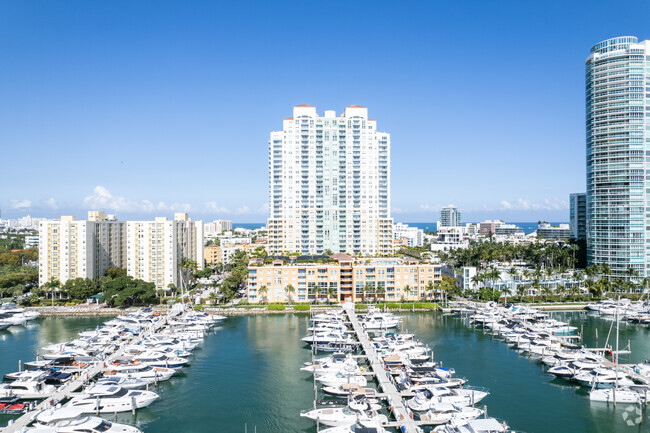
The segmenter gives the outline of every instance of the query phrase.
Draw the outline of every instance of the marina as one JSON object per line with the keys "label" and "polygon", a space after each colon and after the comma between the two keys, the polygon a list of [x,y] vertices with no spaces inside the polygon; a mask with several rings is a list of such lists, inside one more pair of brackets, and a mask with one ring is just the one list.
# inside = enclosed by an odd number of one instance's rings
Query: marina
{"label": "marina", "polygon": [[[213,432],[216,424],[224,431],[254,432],[296,431],[314,433],[318,429],[313,421],[298,416],[300,412],[310,408],[314,400],[313,377],[299,371],[313,356],[300,339],[309,334],[309,313],[288,315],[230,317],[221,323],[216,332],[194,351],[190,366],[153,390],[162,396],[150,407],[116,415],[118,422],[133,425],[144,432],[181,431],[189,424],[194,432]],[[455,315],[416,312],[397,314],[402,320],[401,330],[413,334],[434,351],[434,359],[457,370],[456,377],[467,377],[473,385],[490,388],[490,395],[481,403],[487,406],[489,416],[506,420],[513,430],[534,433],[639,432],[650,431],[647,409],[642,410],[643,425],[627,425],[626,421],[636,409],[591,402],[582,388],[547,375],[537,362],[516,352],[489,333],[476,332]],[[48,317],[0,332],[0,374],[18,370],[18,360],[32,360],[42,346],[75,338],[80,331],[102,325],[108,318],[78,317]],[[583,329],[583,344],[593,347],[602,347],[612,322],[586,311],[552,313],[551,317]],[[632,352],[619,358],[623,364],[638,364],[650,355],[650,331],[644,326],[621,322],[620,338],[626,346],[630,339]],[[0,415],[0,427],[17,416]],[[112,414],[106,417],[112,422],[115,418]]]}

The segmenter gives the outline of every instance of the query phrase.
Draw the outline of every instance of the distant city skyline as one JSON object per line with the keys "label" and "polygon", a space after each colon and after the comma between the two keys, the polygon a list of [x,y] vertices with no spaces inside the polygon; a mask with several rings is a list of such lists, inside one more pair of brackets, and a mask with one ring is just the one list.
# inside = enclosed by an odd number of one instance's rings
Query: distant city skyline
{"label": "distant city skyline", "polygon": [[391,215],[398,222],[438,221],[441,208],[452,203],[461,210],[464,222],[495,218],[511,221],[568,221],[569,193],[585,191],[584,64],[588,47],[611,37],[631,34],[647,40],[648,1],[632,1],[634,6],[612,9],[606,1],[531,3],[511,0],[496,3],[479,1],[403,4],[389,2],[345,3],[345,14],[328,4],[238,2],[158,3],[6,2],[0,4],[0,51],[5,65],[0,71],[0,146],[5,165],[0,172],[0,208],[4,219],[27,215],[54,218],[64,215],[85,216],[88,210],[103,210],[125,219],[145,219],[188,211],[193,219],[227,218],[237,222],[264,222],[268,216],[268,132],[276,129],[278,116],[289,117],[288,107],[303,103],[338,110],[353,104],[366,105],[392,136]]}

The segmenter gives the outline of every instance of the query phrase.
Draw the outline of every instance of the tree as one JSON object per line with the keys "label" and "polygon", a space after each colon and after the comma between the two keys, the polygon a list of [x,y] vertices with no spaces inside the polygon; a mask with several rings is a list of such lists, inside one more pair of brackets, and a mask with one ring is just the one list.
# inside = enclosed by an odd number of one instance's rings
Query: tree
{"label": "tree", "polygon": [[378,297],[384,297],[386,290],[384,286],[378,286],[376,290],[376,294],[380,296]]}
{"label": "tree", "polygon": [[61,283],[58,279],[52,278],[50,281],[45,284],[45,288],[46,287],[51,291],[52,303],[52,307],[54,307],[54,291],[61,287]]}
{"label": "tree", "polygon": [[[366,297],[368,293],[374,293],[374,287],[370,282],[366,282],[366,283],[363,290],[364,296],[364,302],[366,299]],[[374,298],[374,295],[373,296]]]}
{"label": "tree", "polygon": [[522,302],[526,293],[527,289],[527,288],[524,284],[520,284],[519,286],[518,284],[516,291],[519,301]]}
{"label": "tree", "polygon": [[288,284],[285,288],[284,291],[287,293],[289,300],[290,305],[293,301],[293,294],[295,293],[295,289],[292,284]]}
{"label": "tree", "polygon": [[[431,295],[432,299],[433,298],[434,292],[435,287],[433,282],[431,281],[429,281],[426,286],[425,289],[426,293]],[[439,281],[436,283],[440,288],[440,283],[443,281]],[[429,296],[428,294],[427,297]]]}
{"label": "tree", "polygon": [[501,290],[501,292],[504,296],[504,306],[507,302],[507,297],[512,295],[512,290],[506,285],[504,285]]}
{"label": "tree", "polygon": [[267,302],[267,298],[268,288],[266,285],[262,285],[258,290],[258,292],[261,298],[262,298],[262,302]]}
{"label": "tree", "polygon": [[543,296],[546,303],[548,301],[548,297],[552,295],[552,291],[549,286],[545,286],[541,288],[541,293]]}
{"label": "tree", "polygon": [[198,266],[196,261],[187,258],[183,258],[179,264],[180,269],[182,274],[183,280],[189,289],[192,285],[193,281],[190,279],[193,278],[193,273],[197,270]]}
{"label": "tree", "polygon": [[69,297],[73,299],[84,300],[89,298],[95,294],[99,291],[97,287],[93,281],[88,278],[73,278],[75,279],[70,279],[62,286],[63,290],[67,293]]}
{"label": "tree", "polygon": [[317,283],[312,290],[314,295],[314,303],[316,303],[318,302],[318,298],[321,291],[321,289],[319,285]]}
{"label": "tree", "polygon": [[112,279],[124,276],[128,275],[127,274],[127,270],[123,268],[110,268],[106,270],[105,275],[111,278]]}
{"label": "tree", "polygon": [[147,282],[127,276],[123,276],[114,279],[105,283],[102,288],[104,292],[102,300],[110,306],[130,306],[138,304],[147,304],[154,300],[156,295],[154,283]]}
{"label": "tree", "polygon": [[406,293],[407,300],[410,296],[410,294],[412,290],[410,286],[407,284],[405,287],[404,285],[403,292]]}
{"label": "tree", "polygon": [[336,288],[330,286],[328,289],[328,302],[331,298],[332,299],[336,300],[338,294]]}
{"label": "tree", "polygon": [[217,304],[218,302],[219,296],[217,292],[213,291],[209,293],[209,298],[211,302],[211,304]]}

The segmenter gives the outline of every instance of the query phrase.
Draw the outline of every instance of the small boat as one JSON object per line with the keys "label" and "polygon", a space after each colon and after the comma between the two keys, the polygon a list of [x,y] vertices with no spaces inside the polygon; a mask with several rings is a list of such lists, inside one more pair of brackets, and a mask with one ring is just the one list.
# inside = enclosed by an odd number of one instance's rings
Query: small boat
{"label": "small boat", "polygon": [[370,420],[368,421],[359,421],[355,424],[347,426],[330,427],[330,428],[320,430],[320,433],[389,433],[381,424],[378,420]]}
{"label": "small boat", "polygon": [[388,422],[387,416],[376,413],[381,407],[381,405],[372,403],[365,402],[364,403],[351,403],[348,407],[324,408],[316,409],[306,412],[301,412],[301,417],[306,417],[326,426],[346,426],[353,425],[358,421],[376,421],[383,423]]}
{"label": "small boat", "polygon": [[620,388],[611,387],[613,388],[601,389],[595,389],[589,392],[589,397],[590,401],[613,403],[641,404],[644,400],[643,395],[636,391],[629,388],[618,387]]}
{"label": "small boat", "polygon": [[143,433],[138,429],[131,426],[111,422],[99,417],[84,415],[83,410],[67,407],[62,408],[53,408],[40,412],[36,417],[36,427],[51,427],[56,428],[58,433],[81,433],[85,432],[126,433]]}
{"label": "small boat", "polygon": [[450,403],[440,403],[435,405],[426,412],[420,415],[420,420],[441,424],[451,422],[461,423],[464,421],[475,419],[483,415],[484,411],[480,409],[472,407],[458,407]]}
{"label": "small boat", "polygon": [[365,376],[352,374],[347,374],[343,372],[339,371],[339,372],[323,375],[316,375],[314,378],[325,386],[329,386],[331,387],[348,383],[354,383],[363,387],[367,385],[367,380]]}

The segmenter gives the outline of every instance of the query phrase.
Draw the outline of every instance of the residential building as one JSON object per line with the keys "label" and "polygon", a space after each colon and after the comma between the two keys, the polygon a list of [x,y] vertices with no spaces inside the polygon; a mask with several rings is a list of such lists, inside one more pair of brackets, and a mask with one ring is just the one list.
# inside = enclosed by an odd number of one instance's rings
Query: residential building
{"label": "residential building", "polygon": [[136,278],[155,283],[157,289],[168,289],[169,285],[173,284],[178,287],[181,283],[181,264],[184,259],[195,260],[199,269],[203,269],[204,262],[203,221],[192,221],[186,213],[175,213],[173,222],[164,217],[158,217],[153,221],[130,221],[126,222],[127,242],[127,274]]}
{"label": "residential building", "polygon": [[[285,265],[282,260],[276,260],[270,265],[248,267],[249,276],[247,282],[248,302],[255,303],[263,301],[272,302],[286,302],[290,300],[297,302],[313,302],[316,298],[323,299],[327,298],[341,302],[350,301],[363,301],[369,299],[384,299],[389,301],[430,299],[435,297],[439,298],[440,293],[426,289],[442,279],[443,275],[452,276],[452,271],[444,265],[434,264],[419,264],[415,261],[396,259],[371,261],[371,264],[355,264],[353,257],[342,254],[333,256],[338,263],[320,264],[293,264]],[[295,291],[292,295],[285,290],[290,284]],[[266,286],[266,294],[258,292],[262,286]]]}
{"label": "residential building", "polygon": [[39,237],[37,236],[25,236],[24,241],[24,248],[34,248],[39,246]]}
{"label": "residential building", "polygon": [[403,240],[401,243],[404,245],[411,247],[422,247],[424,242],[424,231],[416,227],[409,227],[408,225],[401,223],[397,223],[393,225],[393,233],[394,239],[399,240]]}
{"label": "residential building", "polygon": [[72,216],[62,216],[60,220],[53,220],[41,221],[39,225],[39,284],[43,285],[53,279],[59,280],[63,285],[68,279],[81,278],[98,278],[104,275],[107,269],[125,267],[125,223],[113,218],[109,220],[103,212],[88,212],[88,221],[78,221]]}
{"label": "residential building", "polygon": [[293,117],[283,120],[283,130],[271,132],[269,145],[270,217],[267,224],[269,254],[281,254],[286,251],[320,255],[326,251],[356,253],[367,255],[387,255],[392,253],[392,220],[390,216],[390,134],[377,131],[377,121],[368,118],[368,108],[359,106],[348,106],[340,116],[330,110],[319,116],[314,106],[301,105],[293,107]]}
{"label": "residential building", "polygon": [[500,220],[487,220],[479,223],[479,234],[484,235],[494,235],[496,232],[496,227],[501,226],[505,224],[505,222]]}
{"label": "residential building", "polygon": [[227,231],[232,231],[232,221],[228,220],[219,219],[211,222],[204,223],[204,235],[207,237],[215,236]]}
{"label": "residential building", "polygon": [[514,224],[508,224],[505,223],[501,224],[496,224],[494,227],[494,236],[516,236],[520,235],[522,236],[525,234],[522,228]]}
{"label": "residential building", "polygon": [[650,131],[647,127],[650,91],[650,41],[639,42],[636,37],[624,36],[605,40],[593,46],[586,60],[586,99],[587,213],[587,257],[589,265],[608,264],[611,269],[610,278],[629,278],[628,269],[634,269],[641,278],[649,276],[650,258],[650,212],[646,212],[646,205],[650,198],[646,176],[646,156],[650,148]]}
{"label": "residential building", "polygon": [[587,222],[586,211],[587,204],[586,193],[575,193],[570,195],[570,237],[577,240],[586,240],[586,226]]}
{"label": "residential building", "polygon": [[545,222],[541,222],[543,223],[539,223],[536,232],[536,236],[541,238],[548,239],[569,239],[571,236],[570,228],[569,224],[560,224],[557,226],[553,226]]}
{"label": "residential building", "polygon": [[204,248],[204,257],[206,265],[212,265],[220,263],[223,263],[223,258],[221,246],[215,245],[209,245]]}
{"label": "residential building", "polygon": [[456,227],[461,225],[461,214],[457,207],[453,205],[448,206],[441,209],[441,214],[440,227]]}

